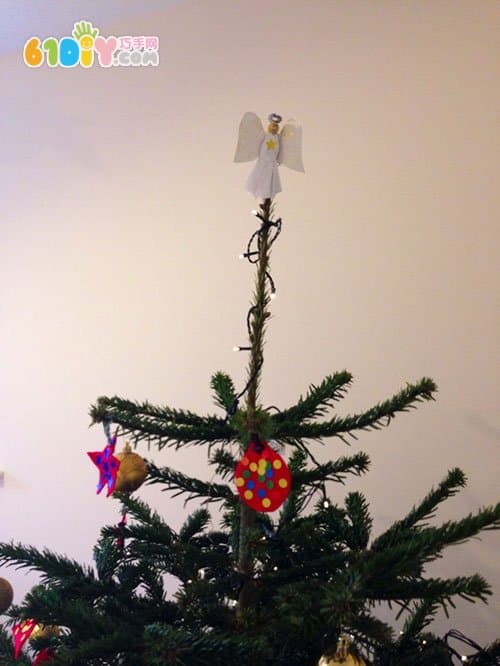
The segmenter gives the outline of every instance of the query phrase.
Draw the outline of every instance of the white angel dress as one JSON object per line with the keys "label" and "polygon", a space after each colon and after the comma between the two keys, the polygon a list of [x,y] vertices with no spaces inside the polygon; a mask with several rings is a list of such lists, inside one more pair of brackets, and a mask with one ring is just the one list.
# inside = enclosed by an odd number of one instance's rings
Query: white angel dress
{"label": "white angel dress", "polygon": [[246,189],[257,198],[265,199],[272,198],[282,190],[278,166],[278,159],[280,143],[278,134],[266,133],[259,150],[259,155],[254,167],[247,180]]}
{"label": "white angel dress", "polygon": [[234,162],[243,162],[257,160],[255,165],[247,180],[247,190],[256,197],[264,199],[272,198],[282,190],[278,166],[282,164],[294,170],[303,172],[302,157],[302,128],[292,120],[287,121],[279,134],[266,133],[263,128],[262,122],[254,112],[246,112],[242,118],[239,129],[238,142]]}

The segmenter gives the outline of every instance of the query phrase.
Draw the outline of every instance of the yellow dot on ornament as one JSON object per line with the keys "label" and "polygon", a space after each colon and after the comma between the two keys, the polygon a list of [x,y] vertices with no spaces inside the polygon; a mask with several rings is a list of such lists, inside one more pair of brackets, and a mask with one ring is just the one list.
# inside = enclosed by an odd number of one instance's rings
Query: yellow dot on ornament
{"label": "yellow dot on ornament", "polygon": [[245,482],[244,478],[240,477],[237,477],[236,479],[236,483],[237,487],[242,487],[245,483]]}
{"label": "yellow dot on ornament", "polygon": [[273,466],[275,470],[281,469],[282,465],[282,462],[279,460],[274,460],[273,462]]}
{"label": "yellow dot on ornament", "polygon": [[257,464],[254,462],[253,461],[250,465],[250,469],[253,473],[254,472],[257,470]]}
{"label": "yellow dot on ornament", "polygon": [[245,499],[250,500],[253,498],[253,492],[249,490],[246,490],[244,494]]}
{"label": "yellow dot on ornament", "polygon": [[281,488],[285,488],[288,486],[288,482],[285,478],[281,478],[278,482],[278,483]]}
{"label": "yellow dot on ornament", "polygon": [[264,498],[262,501],[262,505],[264,508],[268,508],[271,504],[271,502],[269,498]]}

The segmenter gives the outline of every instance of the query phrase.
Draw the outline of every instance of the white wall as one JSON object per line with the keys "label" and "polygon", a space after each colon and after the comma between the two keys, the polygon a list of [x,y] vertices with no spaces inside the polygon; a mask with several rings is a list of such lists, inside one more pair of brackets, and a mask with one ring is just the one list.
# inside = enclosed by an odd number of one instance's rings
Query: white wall
{"label": "white wall", "polygon": [[[498,387],[498,200],[495,189],[498,172],[498,28],[500,5],[490,1],[378,2],[308,0],[188,0],[155,13],[143,2],[143,13],[99,24],[99,10],[83,1],[72,20],[93,19],[103,34],[159,34],[162,64],[156,69],[28,70],[20,58],[24,38],[0,58],[1,308],[0,355],[1,375],[0,468],[6,471],[5,487],[0,489],[1,537],[47,547],[88,562],[101,525],[118,520],[117,503],[95,494],[96,471],[84,453],[104,446],[101,429],[89,429],[88,407],[98,395],[111,394],[213,412],[208,384],[212,371],[226,369],[241,387],[244,381],[244,358],[230,350],[245,339],[244,320],[252,286],[252,269],[236,260],[255,224],[248,212],[255,204],[242,187],[250,166],[232,164],[238,122],[244,110],[298,117],[304,126],[306,175],[283,170],[284,191],[276,201],[286,226],[271,262],[278,288],[266,351],[263,402],[285,406],[328,372],[348,368],[357,380],[339,413],[363,409],[426,374],[434,377],[441,389],[437,401],[396,419],[388,430],[363,434],[356,446],[372,455],[372,472],[348,487],[362,489],[371,502],[377,532],[402,515],[454,466],[461,466],[469,476],[468,488],[442,508],[441,519],[457,518],[497,499],[499,429],[496,391]],[[451,550],[435,569],[442,575],[481,572],[498,588],[498,542],[490,532],[480,540]],[[482,643],[498,634],[499,594],[488,606],[460,604],[452,620],[441,619],[437,630],[457,627]],[[207,479],[204,451],[194,447],[180,454],[149,452],[159,464],[172,464]],[[175,527],[180,522],[180,503],[149,487],[140,494],[157,505]],[[19,602],[35,578],[7,569]],[[347,452],[336,440],[318,453],[325,458]],[[333,488],[336,499],[347,491]]]}

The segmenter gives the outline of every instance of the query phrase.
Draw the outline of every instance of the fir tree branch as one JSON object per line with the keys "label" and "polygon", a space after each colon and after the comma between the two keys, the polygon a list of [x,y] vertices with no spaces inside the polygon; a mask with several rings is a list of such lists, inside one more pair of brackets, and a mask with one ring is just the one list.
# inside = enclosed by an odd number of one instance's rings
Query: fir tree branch
{"label": "fir tree branch", "polygon": [[413,508],[404,519],[396,522],[385,532],[374,540],[372,545],[372,549],[376,550],[384,548],[408,537],[408,530],[420,522],[428,519],[434,516],[437,506],[446,499],[456,494],[460,489],[466,485],[466,477],[460,469],[454,468],[448,472],[447,476],[439,485],[436,489],[432,489],[419,505]]}
{"label": "fir tree branch", "polygon": [[151,666],[161,666],[168,664],[175,666],[205,666],[209,663],[213,666],[226,666],[233,664],[267,663],[262,640],[248,635],[235,633],[231,634],[224,634],[217,632],[196,631],[157,624],[146,628],[146,641],[148,645],[147,662]]}
{"label": "fir tree branch", "polygon": [[490,587],[482,576],[475,574],[471,576],[459,577],[448,579],[420,579],[410,580],[398,579],[391,581],[386,579],[382,582],[381,580],[372,580],[371,584],[366,586],[363,591],[366,598],[377,600],[399,600],[404,601],[416,599],[438,600],[441,605],[445,605],[450,602],[451,597],[458,596],[468,601],[480,600],[486,602],[488,596],[492,594]]}
{"label": "fir tree branch", "polygon": [[164,486],[163,490],[169,491],[175,490],[174,498],[185,493],[189,494],[188,500],[198,497],[206,498],[209,501],[218,501],[222,500],[237,501],[237,498],[229,486],[222,484],[208,483],[183,474],[168,467],[157,468],[153,463],[148,464],[148,485],[159,484]]}
{"label": "fir tree branch", "polygon": [[305,420],[312,419],[322,416],[331,408],[334,402],[344,397],[348,387],[352,381],[352,375],[346,371],[342,371],[328,376],[317,386],[311,384],[305,397],[300,397],[297,404],[282,411],[274,416],[275,423],[299,423]]}
{"label": "fir tree branch", "polygon": [[312,485],[318,482],[331,481],[343,483],[347,474],[359,476],[368,470],[370,462],[368,455],[362,452],[360,452],[352,456],[339,458],[339,459],[322,464],[312,470],[305,469],[298,471],[293,474],[293,486],[308,485]]}
{"label": "fir tree branch", "polygon": [[223,372],[219,371],[212,376],[211,381],[211,387],[215,394],[215,400],[216,404],[228,413],[234,406],[236,399],[236,390],[233,381],[229,375]]}
{"label": "fir tree branch", "polygon": [[148,401],[141,402],[124,399],[117,396],[109,397],[102,396],[97,399],[96,405],[92,406],[90,412],[93,422],[100,423],[107,419],[115,423],[114,415],[127,414],[131,416],[139,416],[152,417],[160,423],[163,422],[196,427],[198,426],[203,427],[207,425],[216,426],[224,425],[224,420],[219,417],[210,415],[202,417],[188,410],[184,410],[176,409],[165,406],[157,406],[153,405]]}
{"label": "fir tree branch", "polygon": [[176,537],[174,530],[172,530],[159,514],[143,501],[136,496],[129,493],[114,493],[114,497],[117,497],[121,502],[123,509],[138,521],[150,526],[154,529],[166,532],[172,539]]}
{"label": "fir tree branch", "polygon": [[238,462],[235,456],[234,456],[228,451],[223,448],[218,448],[210,455],[209,464],[216,466],[216,473],[225,478],[233,475]]}
{"label": "fir tree branch", "polygon": [[482,509],[476,514],[472,514],[459,521],[449,521],[438,527],[408,530],[405,537],[398,543],[387,547],[382,550],[368,550],[361,555],[367,570],[374,579],[381,578],[385,575],[402,576],[413,576],[419,574],[425,564],[439,558],[444,548],[451,545],[462,543],[484,530],[498,529],[500,525],[500,503],[494,507],[487,507]]}
{"label": "fir tree branch", "polygon": [[192,513],[185,521],[179,532],[179,539],[183,542],[189,542],[192,538],[205,530],[210,520],[210,515],[205,508],[201,508]]}
{"label": "fir tree branch", "polygon": [[47,549],[39,550],[33,547],[12,543],[0,543],[0,563],[9,566],[14,566],[18,569],[27,568],[40,573],[42,582],[56,586],[68,580],[77,581],[83,581],[87,584],[93,585],[97,583],[94,573],[90,567],[84,567],[75,561],[63,556],[58,555]]}
{"label": "fir tree branch", "polygon": [[434,399],[433,394],[437,389],[435,383],[430,378],[424,378],[415,384],[410,384],[391,398],[378,404],[361,414],[351,415],[344,417],[334,417],[325,423],[316,423],[300,424],[292,422],[276,422],[275,416],[272,417],[276,423],[275,438],[280,439],[292,438],[299,439],[320,439],[328,437],[339,436],[344,433],[348,433],[354,436],[352,430],[363,430],[378,429],[387,425],[397,412],[404,412],[415,407],[417,403]]}
{"label": "fir tree branch", "polygon": [[424,599],[416,603],[409,616],[405,621],[403,628],[398,640],[398,644],[403,644],[416,639],[428,626],[432,621],[439,608],[438,600],[432,599]]}
{"label": "fir tree branch", "polygon": [[149,443],[154,442],[160,450],[166,446],[173,446],[177,449],[187,445],[199,445],[207,443],[226,442],[233,441],[238,434],[226,422],[216,417],[205,417],[195,424],[189,425],[139,413],[134,408],[121,410],[110,406],[106,401],[112,399],[100,398],[101,404],[106,404],[106,409],[93,408],[91,412],[94,422],[102,422],[108,419],[122,428],[122,434],[129,437],[135,444],[145,440]]}

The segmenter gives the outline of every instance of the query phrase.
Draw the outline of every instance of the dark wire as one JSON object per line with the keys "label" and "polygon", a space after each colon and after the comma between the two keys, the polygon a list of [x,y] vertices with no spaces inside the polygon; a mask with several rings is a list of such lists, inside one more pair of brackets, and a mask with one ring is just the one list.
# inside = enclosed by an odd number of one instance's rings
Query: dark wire
{"label": "dark wire", "polygon": [[460,642],[477,651],[474,655],[467,655],[467,661],[474,663],[473,659],[477,656],[487,655],[492,666],[499,663],[495,657],[489,657],[483,648],[458,630],[452,629],[445,634],[444,641],[446,647],[450,654],[461,660],[461,654],[449,645],[449,639],[451,638]]}
{"label": "dark wire", "polygon": [[[256,217],[260,219],[262,225],[251,236],[248,242],[246,251],[242,256],[251,264],[257,264],[259,261],[262,237],[265,232],[271,231],[268,237],[268,249],[272,246],[280,234],[282,229],[282,222],[281,217],[275,221],[267,219],[260,213],[256,213]],[[239,404],[240,399],[245,395],[252,383],[258,375],[262,367],[263,360],[261,357],[257,363],[253,372],[243,389],[235,397],[227,412],[226,420],[235,414]],[[252,334],[251,325],[251,318],[257,306],[252,304],[247,314],[246,321],[247,331],[250,339]],[[270,273],[266,270],[266,278],[270,285],[271,292],[273,295],[276,291],[275,283]],[[252,347],[239,347],[239,351],[248,351]]]}

